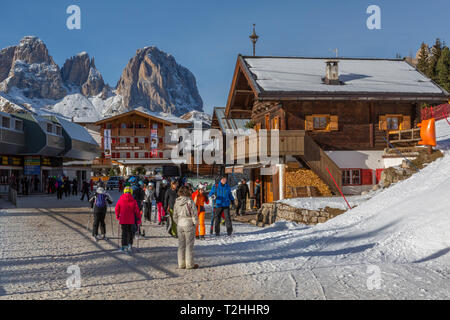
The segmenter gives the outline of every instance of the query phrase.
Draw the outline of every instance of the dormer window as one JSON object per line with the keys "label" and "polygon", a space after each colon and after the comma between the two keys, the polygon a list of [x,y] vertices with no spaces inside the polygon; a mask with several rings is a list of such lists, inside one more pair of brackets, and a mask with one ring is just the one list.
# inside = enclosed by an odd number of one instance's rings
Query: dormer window
{"label": "dormer window", "polygon": [[47,133],[53,133],[53,127],[51,123],[47,123]]}

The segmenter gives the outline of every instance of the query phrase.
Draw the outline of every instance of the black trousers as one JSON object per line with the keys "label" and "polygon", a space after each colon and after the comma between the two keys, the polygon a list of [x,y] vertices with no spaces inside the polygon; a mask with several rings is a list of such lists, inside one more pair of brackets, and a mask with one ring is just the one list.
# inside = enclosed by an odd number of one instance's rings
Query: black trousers
{"label": "black trousers", "polygon": [[62,188],[58,188],[57,191],[57,199],[62,199],[63,194],[63,190]]}
{"label": "black trousers", "polygon": [[73,186],[75,187],[72,187],[72,195],[77,195],[77,187]]}
{"label": "black trousers", "polygon": [[246,199],[238,199],[238,204],[236,210],[236,214],[239,215],[240,213],[243,214],[246,212],[247,203]]}
{"label": "black trousers", "polygon": [[94,210],[94,217],[93,232],[93,236],[97,236],[99,227],[100,227],[101,233],[101,234],[106,235],[106,226],[105,222],[106,212],[106,208],[104,209],[98,209]]}
{"label": "black trousers", "polygon": [[133,243],[133,236],[134,238],[133,231],[133,225],[121,225],[122,231],[122,245],[123,247],[134,244]]}
{"label": "black trousers", "polygon": [[82,194],[81,200],[83,201],[84,200],[84,196],[86,195],[88,202],[89,200],[89,191],[84,191]]}
{"label": "black trousers", "polygon": [[232,223],[230,213],[230,208],[228,207],[217,207],[215,210],[214,223],[215,221],[215,231],[216,235],[220,235],[220,231],[221,217],[222,213],[224,213],[225,221],[228,236],[229,235],[231,235],[233,230],[232,225]]}

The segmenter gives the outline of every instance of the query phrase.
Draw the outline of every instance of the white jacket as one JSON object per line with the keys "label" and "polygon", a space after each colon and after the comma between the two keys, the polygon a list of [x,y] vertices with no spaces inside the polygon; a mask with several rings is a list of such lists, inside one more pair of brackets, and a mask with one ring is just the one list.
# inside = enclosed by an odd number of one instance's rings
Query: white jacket
{"label": "white jacket", "polygon": [[177,198],[174,206],[173,219],[176,224],[180,227],[196,227],[199,223],[196,207],[194,203],[190,197],[181,197]]}

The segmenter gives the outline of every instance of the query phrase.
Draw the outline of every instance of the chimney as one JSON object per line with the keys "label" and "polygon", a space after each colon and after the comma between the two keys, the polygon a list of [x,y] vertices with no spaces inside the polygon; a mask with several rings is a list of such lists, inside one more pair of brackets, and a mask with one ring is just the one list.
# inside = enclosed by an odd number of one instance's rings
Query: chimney
{"label": "chimney", "polygon": [[330,85],[340,85],[342,84],[340,80],[339,79],[339,75],[338,60],[329,60],[327,61],[326,62],[326,75],[324,79],[323,79],[325,84]]}

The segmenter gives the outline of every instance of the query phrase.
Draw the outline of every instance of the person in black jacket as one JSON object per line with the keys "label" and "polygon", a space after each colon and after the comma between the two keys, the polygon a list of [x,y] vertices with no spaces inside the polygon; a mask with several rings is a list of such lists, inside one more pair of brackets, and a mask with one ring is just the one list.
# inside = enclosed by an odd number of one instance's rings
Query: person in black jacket
{"label": "person in black jacket", "polygon": [[165,218],[167,219],[167,229],[168,233],[175,237],[177,236],[177,228],[176,224],[173,219],[173,211],[177,196],[178,196],[177,191],[177,183],[173,182],[171,184],[170,190],[169,188],[165,193],[164,200],[164,208],[165,212],[169,217]]}
{"label": "person in black jacket", "polygon": [[80,200],[83,201],[85,195],[87,196],[87,200],[89,201],[90,195],[90,184],[85,180],[84,179],[82,186],[82,191],[81,189],[82,196]]}
{"label": "person in black jacket", "polygon": [[238,204],[236,210],[236,214],[237,216],[245,214],[247,205],[247,197],[249,197],[250,193],[246,180],[247,179],[242,179],[242,180],[238,187],[237,186],[236,195],[238,200]]}

